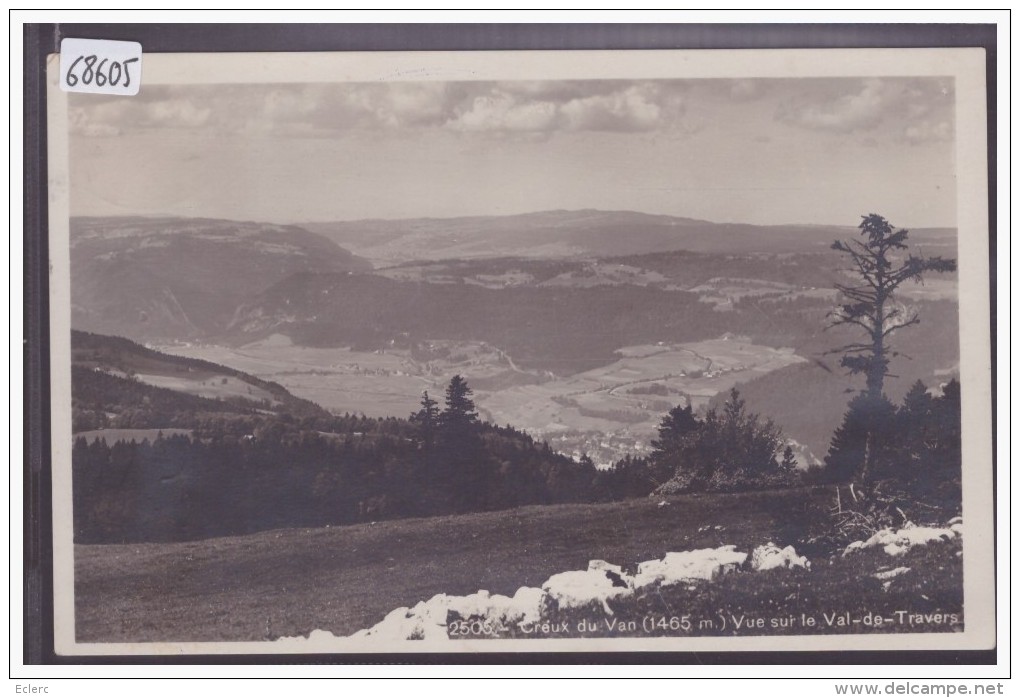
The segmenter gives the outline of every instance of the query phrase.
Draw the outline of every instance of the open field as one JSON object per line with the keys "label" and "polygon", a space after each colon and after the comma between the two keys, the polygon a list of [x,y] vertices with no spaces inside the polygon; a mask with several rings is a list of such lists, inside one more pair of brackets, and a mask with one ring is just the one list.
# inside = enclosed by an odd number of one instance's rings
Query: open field
{"label": "open field", "polygon": [[141,442],[145,440],[154,441],[160,434],[165,438],[178,435],[190,436],[194,430],[181,428],[145,429],[139,428],[135,429],[129,428],[120,429],[108,428],[78,432],[74,434],[75,438],[84,438],[90,442],[103,438],[109,446],[118,441],[135,442]]}
{"label": "open field", "polygon": [[312,348],[292,345],[286,337],[274,336],[268,340],[236,348],[204,344],[171,345],[159,347],[161,351],[222,364],[279,383],[298,396],[312,401],[336,413],[362,413],[371,417],[404,416],[412,411],[420,398],[421,391],[431,385],[416,375],[418,370],[405,350],[358,352],[343,348]]}
{"label": "open field", "polygon": [[209,399],[241,398],[258,401],[267,400],[271,403],[275,401],[272,394],[266,390],[250,384],[234,376],[212,374],[199,378],[193,378],[189,376],[171,376],[155,374],[139,374],[134,375],[137,380],[147,384]]}
{"label": "open field", "polygon": [[[344,636],[379,622],[392,608],[413,605],[438,593],[469,594],[481,589],[510,596],[521,586],[536,586],[557,572],[585,568],[591,558],[629,565],[671,552],[732,544],[745,551],[772,540],[781,545],[797,541],[806,526],[828,503],[830,492],[819,489],[747,494],[672,498],[666,507],[651,499],[596,505],[560,505],[446,517],[400,520],[333,528],[278,530],[247,536],[184,543],[76,546],[76,618],[78,639],[85,642],[258,640],[306,634],[316,628]],[[866,554],[823,572],[826,585],[814,587],[815,572],[791,574],[789,587],[746,589],[752,581],[733,582],[735,591],[711,597],[725,609],[728,597],[748,610],[760,592],[763,600],[800,592],[824,596],[811,603],[829,612],[874,601],[884,591],[874,578],[856,578],[893,560]],[[931,562],[936,581],[925,581],[928,598],[960,580],[947,572],[943,581]],[[828,561],[815,558],[815,568]]]}
{"label": "open field", "polygon": [[[510,595],[521,585],[538,585],[555,572],[584,568],[590,558],[637,561],[664,555],[667,551],[732,543],[750,545],[790,536],[792,511],[803,510],[811,498],[799,491],[792,493],[680,498],[660,509],[653,500],[636,500],[600,505],[560,505],[449,517],[386,521],[345,527],[279,530],[247,536],[171,544],[76,545],[77,631],[81,641],[108,641],[265,639],[268,621],[271,635],[292,636],[318,628],[345,635],[378,622],[389,610],[441,593],[466,594],[482,589]],[[826,493],[818,492],[818,500],[827,502]]]}

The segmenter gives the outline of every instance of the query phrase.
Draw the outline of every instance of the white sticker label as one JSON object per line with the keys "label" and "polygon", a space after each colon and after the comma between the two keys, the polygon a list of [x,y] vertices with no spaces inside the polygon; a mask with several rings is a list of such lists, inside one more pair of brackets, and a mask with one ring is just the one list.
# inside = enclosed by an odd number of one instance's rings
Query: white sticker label
{"label": "white sticker label", "polygon": [[124,95],[134,95],[138,93],[141,81],[142,55],[142,45],[137,42],[66,38],[61,41],[60,64],[60,86],[64,91],[101,94]]}

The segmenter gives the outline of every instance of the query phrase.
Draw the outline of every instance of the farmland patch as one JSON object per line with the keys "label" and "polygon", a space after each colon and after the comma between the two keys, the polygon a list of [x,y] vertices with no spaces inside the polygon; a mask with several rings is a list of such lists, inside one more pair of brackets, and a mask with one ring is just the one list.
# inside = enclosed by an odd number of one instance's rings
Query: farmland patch
{"label": "farmland patch", "polygon": [[137,373],[133,376],[141,382],[158,387],[211,399],[242,398],[255,401],[267,400],[271,403],[276,402],[270,392],[233,376],[221,374],[211,374],[198,378],[194,378],[188,375],[169,375]]}
{"label": "farmland patch", "polygon": [[172,436],[191,436],[193,432],[189,429],[176,428],[148,429],[133,429],[129,428],[119,429],[108,428],[78,432],[74,434],[74,438],[83,438],[90,442],[102,439],[110,446],[118,441],[141,442],[145,440],[154,441],[161,435],[165,438]]}

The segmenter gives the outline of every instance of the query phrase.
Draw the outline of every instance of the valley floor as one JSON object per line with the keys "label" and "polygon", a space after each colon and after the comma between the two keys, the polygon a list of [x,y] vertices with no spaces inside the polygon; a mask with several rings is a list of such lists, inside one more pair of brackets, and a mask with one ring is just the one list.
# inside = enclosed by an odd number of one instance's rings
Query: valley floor
{"label": "valley floor", "polygon": [[[377,417],[408,414],[417,409],[423,388],[439,396],[451,375],[463,375],[474,390],[476,404],[483,418],[495,424],[511,424],[576,460],[586,453],[599,465],[609,466],[625,456],[646,453],[663,415],[678,404],[690,403],[696,408],[706,408],[713,397],[741,383],[805,361],[792,350],[753,344],[748,339],[728,334],[719,338],[680,344],[657,344],[620,347],[616,359],[598,368],[558,377],[543,371],[520,369],[508,353],[482,342],[433,341],[433,349],[446,351],[445,358],[415,359],[408,349],[356,351],[345,348],[314,348],[295,346],[282,334],[240,348],[205,344],[159,346],[167,353],[219,363],[278,383],[295,395],[314,402],[338,414],[347,412]],[[205,396],[211,391],[237,389],[218,380],[195,380],[189,385],[177,382],[174,389]],[[803,454],[804,463],[814,461],[810,454]]]}

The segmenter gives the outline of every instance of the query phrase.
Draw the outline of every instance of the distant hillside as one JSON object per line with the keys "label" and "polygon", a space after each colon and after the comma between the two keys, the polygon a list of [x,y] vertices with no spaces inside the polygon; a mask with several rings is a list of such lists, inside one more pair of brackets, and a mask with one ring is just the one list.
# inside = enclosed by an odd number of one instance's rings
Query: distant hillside
{"label": "distant hillside", "polygon": [[237,370],[209,362],[169,355],[154,351],[123,338],[72,331],[72,394],[73,430],[77,432],[105,427],[136,428],[193,427],[200,423],[203,415],[286,413],[326,418],[329,414],[314,403],[295,397],[278,384],[262,380]]}
{"label": "distant hillside", "polygon": [[[381,267],[413,260],[460,259],[508,256],[539,258],[609,257],[681,250],[704,252],[807,252],[823,250],[834,240],[854,233],[853,226],[783,225],[769,226],[712,222],[688,218],[623,211],[589,210],[575,211],[558,210],[506,216],[488,216],[436,219],[371,220],[303,223],[303,227],[325,236]],[[948,229],[913,230],[914,239],[930,240],[939,246],[955,240],[956,230]]]}
{"label": "distant hillside", "polygon": [[414,261],[376,269],[375,274],[396,280],[447,284],[462,283],[491,288],[526,287],[562,287],[589,288],[595,286],[626,285],[660,288],[664,290],[693,290],[701,294],[706,291],[697,287],[726,280],[765,282],[774,286],[771,292],[779,294],[800,292],[821,288],[830,288],[840,279],[838,254],[830,249],[812,253],[702,253],[680,250],[619,257],[564,259],[535,259],[516,257],[503,257]]}
{"label": "distant hillside", "polygon": [[143,340],[163,338],[197,338],[221,330],[241,302],[296,272],[346,272],[366,269],[371,265],[325,238],[298,227],[205,219],[113,217],[109,218],[71,218],[70,227],[72,288],[72,324],[75,328]]}
{"label": "distant hillside", "polygon": [[[519,365],[567,374],[610,363],[620,345],[667,341],[690,341],[719,336],[733,327],[734,315],[717,312],[693,293],[628,286],[490,289],[471,285],[400,282],[373,275],[304,274],[290,277],[239,310],[229,329],[232,341],[245,344],[276,333],[290,336],[296,344],[307,346],[350,346],[363,350],[397,346],[408,347],[424,339],[483,340],[508,352]],[[748,318],[749,323],[761,323],[756,314]]]}

